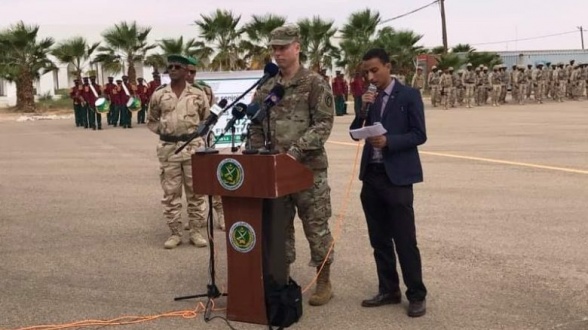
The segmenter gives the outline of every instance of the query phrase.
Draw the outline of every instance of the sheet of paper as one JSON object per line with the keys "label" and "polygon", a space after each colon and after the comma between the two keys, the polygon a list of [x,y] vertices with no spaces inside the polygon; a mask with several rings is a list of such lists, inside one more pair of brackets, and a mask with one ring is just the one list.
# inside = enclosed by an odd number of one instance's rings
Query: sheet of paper
{"label": "sheet of paper", "polygon": [[385,134],[387,132],[385,128],[380,124],[382,123],[375,123],[374,125],[370,126],[366,126],[358,129],[354,129],[350,130],[350,133],[353,138],[358,139],[364,139]]}

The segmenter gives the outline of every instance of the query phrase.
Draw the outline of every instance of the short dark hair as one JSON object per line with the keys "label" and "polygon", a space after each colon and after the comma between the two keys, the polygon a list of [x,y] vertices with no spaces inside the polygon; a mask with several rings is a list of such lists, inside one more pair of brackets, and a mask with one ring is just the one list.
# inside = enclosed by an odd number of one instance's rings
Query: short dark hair
{"label": "short dark hair", "polygon": [[373,59],[373,58],[377,58],[384,64],[390,63],[390,59],[389,56],[385,50],[381,48],[372,48],[365,53],[362,59],[363,61],[367,61]]}

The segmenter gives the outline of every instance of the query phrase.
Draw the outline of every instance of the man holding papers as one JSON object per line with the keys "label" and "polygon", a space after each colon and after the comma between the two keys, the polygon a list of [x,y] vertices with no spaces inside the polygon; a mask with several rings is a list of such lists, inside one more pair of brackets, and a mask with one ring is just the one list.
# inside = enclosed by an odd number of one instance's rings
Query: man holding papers
{"label": "man holding papers", "polygon": [[[413,184],[424,180],[417,146],[426,142],[426,134],[423,102],[419,91],[403,85],[391,77],[391,65],[388,54],[382,49],[371,49],[364,55],[362,66],[371,84],[377,86],[377,92],[368,90],[362,97],[363,107],[350,126],[350,133],[355,139],[367,136],[362,155],[359,179],[363,181],[361,200],[366,219],[371,246],[374,250],[379,286],[377,295],[362,302],[363,307],[375,307],[391,304],[399,304],[401,300],[399,277],[396,267],[396,251],[406,287],[406,296],[409,302],[408,315],[412,317],[419,317],[426,313],[426,298],[427,291],[422,279],[422,271],[420,254],[417,244],[413,205]],[[364,130],[354,131],[365,126]]]}

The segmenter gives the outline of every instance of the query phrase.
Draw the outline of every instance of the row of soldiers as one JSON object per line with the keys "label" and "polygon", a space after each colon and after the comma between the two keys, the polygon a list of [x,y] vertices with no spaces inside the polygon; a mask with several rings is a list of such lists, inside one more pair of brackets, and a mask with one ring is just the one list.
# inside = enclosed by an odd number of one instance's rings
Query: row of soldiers
{"label": "row of soldiers", "polygon": [[75,126],[80,127],[102,130],[102,114],[96,110],[95,102],[98,98],[103,97],[107,99],[110,103],[110,110],[107,114],[107,124],[115,127],[132,128],[132,112],[127,105],[128,102],[131,97],[137,97],[141,102],[141,108],[138,112],[137,117],[137,124],[145,124],[145,117],[150,97],[153,93],[161,84],[160,75],[154,72],[152,81],[146,84],[143,78],[138,78],[136,83],[129,81],[128,76],[124,76],[115,82],[113,77],[108,77],[108,81],[103,87],[96,82],[96,76],[83,77],[81,82],[79,79],[74,80],[74,85],[70,90],[70,97],[73,103]]}
{"label": "row of soldiers", "polygon": [[[563,102],[564,98],[578,99],[588,93],[588,64],[574,64],[573,60],[567,66],[560,62],[552,66],[551,63],[533,65],[523,66],[514,65],[509,72],[505,65],[495,65],[490,73],[488,67],[481,65],[474,69],[471,63],[466,64],[466,69],[455,72],[452,67],[441,71],[434,65],[428,76],[426,82],[431,94],[431,101],[433,106],[441,105],[446,109],[450,106],[465,105],[470,109],[474,104],[478,106],[487,104],[489,97],[493,106],[499,106],[506,103],[507,90],[510,86],[513,102],[523,104],[533,96],[534,100],[538,103],[543,103],[544,99],[550,98],[556,101]],[[412,80],[413,87],[424,90],[425,80],[420,67]]]}

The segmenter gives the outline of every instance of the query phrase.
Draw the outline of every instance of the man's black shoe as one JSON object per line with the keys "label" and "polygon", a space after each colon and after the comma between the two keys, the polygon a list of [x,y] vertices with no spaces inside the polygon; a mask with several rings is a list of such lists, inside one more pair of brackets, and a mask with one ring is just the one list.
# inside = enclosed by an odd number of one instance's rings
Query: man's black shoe
{"label": "man's black shoe", "polygon": [[399,304],[401,301],[401,295],[398,291],[398,293],[391,293],[393,294],[385,293],[380,293],[370,299],[363,300],[361,304],[362,307],[377,307],[385,305],[394,304]]}
{"label": "man's black shoe", "polygon": [[409,302],[408,313],[407,313],[409,317],[418,317],[422,316],[426,314],[426,300],[421,300],[423,301],[411,301]]}

